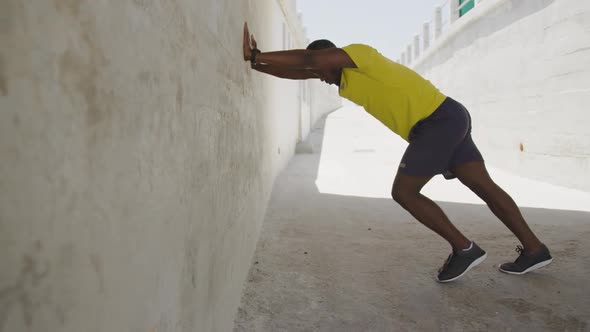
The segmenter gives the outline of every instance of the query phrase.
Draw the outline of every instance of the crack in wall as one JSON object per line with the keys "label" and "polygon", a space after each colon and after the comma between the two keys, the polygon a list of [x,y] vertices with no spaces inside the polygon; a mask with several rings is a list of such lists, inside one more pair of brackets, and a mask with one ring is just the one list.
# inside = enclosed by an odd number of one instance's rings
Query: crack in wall
{"label": "crack in wall", "polygon": [[25,254],[22,258],[22,267],[19,276],[14,284],[0,289],[0,332],[10,332],[5,330],[5,325],[11,311],[15,306],[19,306],[22,313],[22,320],[29,331],[33,325],[34,310],[42,303],[40,303],[35,291],[40,285],[43,280],[46,279],[50,272],[50,268],[49,264],[41,264],[38,257],[41,250],[41,243],[37,241],[33,254]]}

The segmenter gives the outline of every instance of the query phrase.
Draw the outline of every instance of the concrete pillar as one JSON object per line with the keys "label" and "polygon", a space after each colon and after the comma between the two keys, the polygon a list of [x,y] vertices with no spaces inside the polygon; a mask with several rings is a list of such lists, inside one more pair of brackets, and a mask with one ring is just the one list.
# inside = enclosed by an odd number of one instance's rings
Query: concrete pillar
{"label": "concrete pillar", "polygon": [[430,24],[429,22],[425,22],[423,25],[422,33],[423,47],[423,51],[426,51],[430,46]]}
{"label": "concrete pillar", "polygon": [[402,52],[401,57],[401,64],[405,65],[407,64],[406,61],[406,53],[404,52]]}
{"label": "concrete pillar", "polygon": [[412,62],[412,45],[410,44],[408,44],[406,48],[406,57],[407,63],[409,66]]}
{"label": "concrete pillar", "polygon": [[455,22],[459,17],[459,0],[450,0],[449,5],[450,16],[450,20],[451,24]]}
{"label": "concrete pillar", "polygon": [[442,32],[442,8],[441,6],[437,6],[435,7],[434,16],[434,38],[435,40],[439,38],[441,36]]}
{"label": "concrete pillar", "polygon": [[419,34],[415,34],[413,41],[414,55],[414,59],[418,59],[420,55],[420,39]]}

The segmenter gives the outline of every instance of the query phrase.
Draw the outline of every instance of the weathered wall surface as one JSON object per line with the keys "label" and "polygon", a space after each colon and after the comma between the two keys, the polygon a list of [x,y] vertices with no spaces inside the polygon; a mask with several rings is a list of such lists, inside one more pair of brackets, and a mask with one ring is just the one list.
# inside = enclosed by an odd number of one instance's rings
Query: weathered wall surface
{"label": "weathered wall surface", "polygon": [[587,109],[590,104],[590,2],[549,0],[528,1],[514,0],[486,0],[454,24],[442,39],[413,66],[441,88],[443,92],[463,102],[470,110],[474,119],[474,136],[489,162],[523,175],[554,183],[590,191],[590,114]]}
{"label": "weathered wall surface", "polygon": [[251,71],[240,57],[243,20],[248,20],[263,49],[278,49],[275,26],[285,12],[283,1],[265,0],[78,1],[74,0],[32,1],[4,0],[0,3],[0,331],[230,331],[274,178],[291,155],[298,138],[296,122],[300,116],[298,85],[276,80]]}

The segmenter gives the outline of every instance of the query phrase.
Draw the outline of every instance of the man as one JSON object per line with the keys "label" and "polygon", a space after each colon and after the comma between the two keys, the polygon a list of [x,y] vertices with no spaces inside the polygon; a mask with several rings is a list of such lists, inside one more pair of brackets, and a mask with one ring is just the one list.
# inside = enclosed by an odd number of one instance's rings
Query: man
{"label": "man", "polygon": [[459,278],[486,258],[486,252],[463,235],[450,221],[438,205],[420,193],[424,185],[435,175],[442,174],[448,179],[457,178],[484,201],[496,216],[512,231],[522,244],[517,247],[518,257],[515,262],[502,264],[499,270],[512,274],[523,274],[547,265],[552,261],[549,250],[533,233],[523,218],[517,206],[510,196],[494,183],[487,171],[482,157],[471,137],[471,118],[465,107],[451,98],[444,95],[428,81],[408,68],[388,59],[367,45],[355,44],[339,48],[327,40],[315,40],[304,50],[296,50],[262,53],[258,50],[256,42],[244,24],[243,55],[245,61],[250,61],[253,69],[281,78],[292,79],[319,79],[329,84],[337,85],[341,96],[363,106],[365,110],[409,143],[401,162],[392,189],[392,198],[423,224],[448,241],[452,247],[452,252],[438,272],[437,281],[450,282]]}

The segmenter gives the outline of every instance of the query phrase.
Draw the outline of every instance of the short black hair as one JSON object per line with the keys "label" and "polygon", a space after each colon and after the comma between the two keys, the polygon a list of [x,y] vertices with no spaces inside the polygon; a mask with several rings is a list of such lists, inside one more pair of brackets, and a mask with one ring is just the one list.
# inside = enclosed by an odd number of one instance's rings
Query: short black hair
{"label": "short black hair", "polygon": [[307,46],[307,50],[319,50],[329,48],[335,48],[336,46],[335,44],[328,40],[324,39],[319,39],[321,40],[316,40],[311,43]]}

